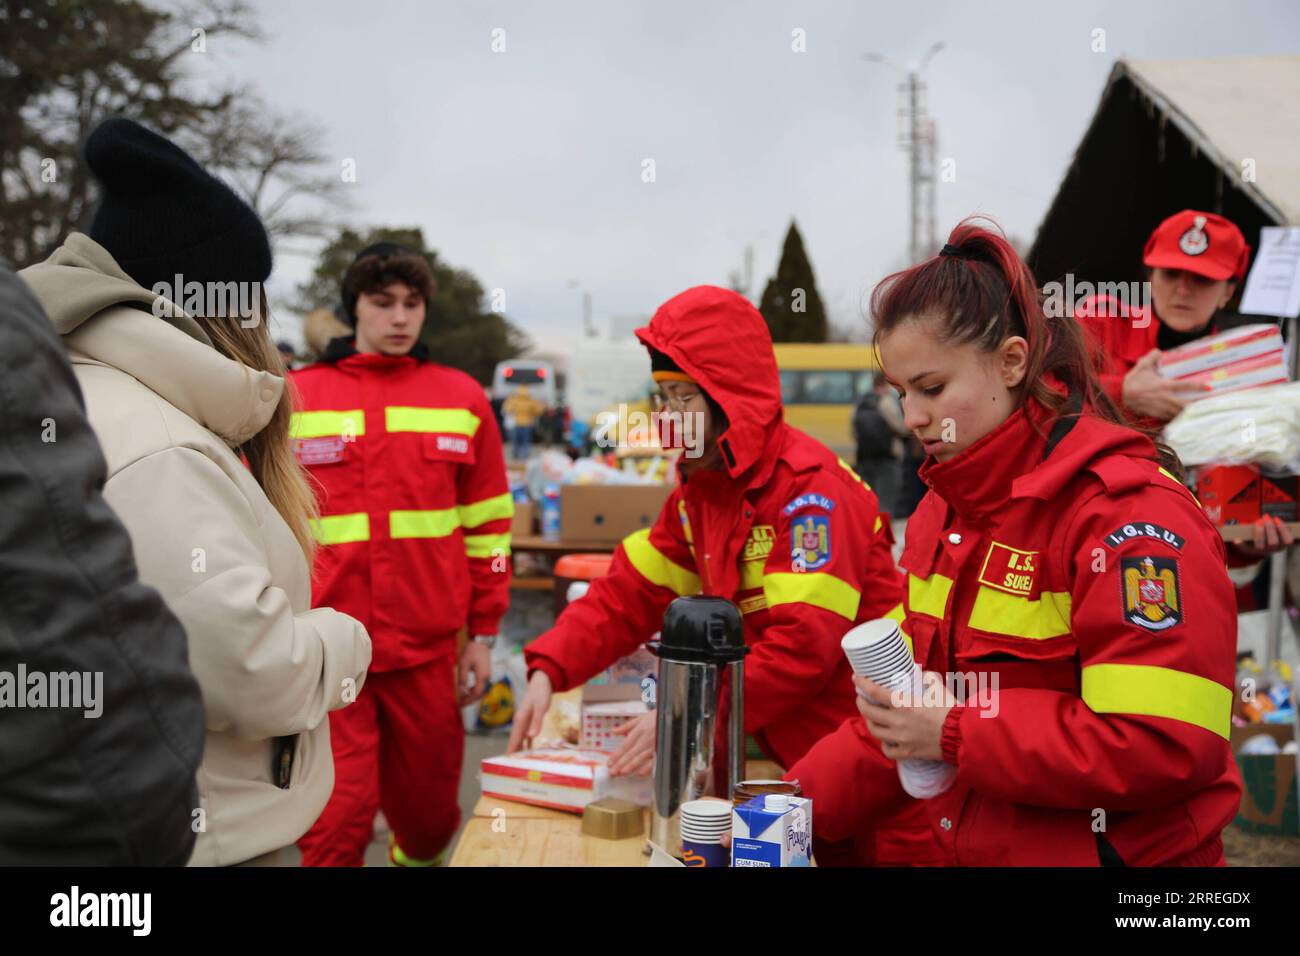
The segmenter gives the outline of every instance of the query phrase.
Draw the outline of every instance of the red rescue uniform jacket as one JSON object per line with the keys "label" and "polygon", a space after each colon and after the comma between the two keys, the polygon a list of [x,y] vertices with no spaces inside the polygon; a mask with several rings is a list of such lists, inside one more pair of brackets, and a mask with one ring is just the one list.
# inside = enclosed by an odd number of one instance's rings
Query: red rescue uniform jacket
{"label": "red rescue uniform jacket", "polygon": [[364,623],[373,641],[372,672],[406,668],[455,655],[457,631],[466,626],[472,634],[496,634],[508,604],[510,527],[513,505],[507,482],[501,438],[483,388],[465,373],[429,361],[422,345],[403,357],[358,353],[348,339],[335,339],[318,363],[291,373],[299,398],[291,432],[296,454],[316,482],[321,519],[314,529],[319,544],[313,578],[313,606],[334,606]]}
{"label": "red rescue uniform jacket", "polygon": [[[567,608],[554,627],[525,648],[529,671],[544,670],[558,691],[579,685],[653,637],[670,602],[681,595],[703,594],[730,598],[742,611],[746,641],[744,726],[770,758],[786,768],[856,711],[850,668],[838,642],[855,623],[881,616],[901,600],[901,579],[892,559],[890,525],[874,494],[849,466],[822,445],[784,422],[778,374],[767,327],[753,306],[732,291],[700,286],[665,303],[638,335],[642,342],[668,356],[724,409],[730,426],[719,440],[727,470],[692,472],[671,494],[653,528],[628,536],[616,550],[608,576],[595,580],[587,594]],[[887,789],[896,813],[890,823],[909,826],[937,856],[919,804],[902,793],[891,765],[883,757],[875,785]]]}
{"label": "red rescue uniform jacket", "polygon": [[[942,755],[958,768],[955,787],[926,803],[951,865],[1222,864],[1221,830],[1237,813],[1241,783],[1229,745],[1236,625],[1232,588],[1225,571],[1223,543],[1188,490],[1150,459],[1155,448],[1141,435],[1089,415],[1054,422],[1045,408],[1033,400],[983,439],[945,463],[928,460],[921,474],[931,489],[910,521],[901,563],[908,575],[906,598],[898,614],[917,659],[928,670],[961,675],[966,702],[951,709],[942,730]],[[815,813],[816,828],[845,829],[875,808],[854,791],[852,775],[868,732],[860,718],[842,728],[791,770],[802,779],[833,779]]]}

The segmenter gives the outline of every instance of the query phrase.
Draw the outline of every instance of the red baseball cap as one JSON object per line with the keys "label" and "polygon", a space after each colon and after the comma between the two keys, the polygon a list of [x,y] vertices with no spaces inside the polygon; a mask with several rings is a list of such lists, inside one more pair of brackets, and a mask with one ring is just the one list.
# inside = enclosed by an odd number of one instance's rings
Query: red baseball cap
{"label": "red baseball cap", "polygon": [[1241,279],[1245,276],[1251,250],[1240,230],[1232,222],[1217,214],[1188,209],[1170,216],[1157,226],[1146,243],[1143,261],[1146,266],[1185,270],[1214,280]]}

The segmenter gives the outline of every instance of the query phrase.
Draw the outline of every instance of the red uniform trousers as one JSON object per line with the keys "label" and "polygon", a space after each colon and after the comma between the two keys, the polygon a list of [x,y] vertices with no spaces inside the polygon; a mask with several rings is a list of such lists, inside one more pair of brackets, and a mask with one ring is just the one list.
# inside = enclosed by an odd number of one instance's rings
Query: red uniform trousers
{"label": "red uniform trousers", "polygon": [[331,742],[335,764],[335,788],[320,818],[299,841],[304,866],[361,866],[372,835],[375,814],[381,807],[391,829],[390,860],[400,865],[429,864],[450,844],[460,822],[458,795],[464,745],[464,729],[460,709],[456,706],[455,659],[445,657],[426,664],[369,674],[361,693],[351,705],[330,713]]}

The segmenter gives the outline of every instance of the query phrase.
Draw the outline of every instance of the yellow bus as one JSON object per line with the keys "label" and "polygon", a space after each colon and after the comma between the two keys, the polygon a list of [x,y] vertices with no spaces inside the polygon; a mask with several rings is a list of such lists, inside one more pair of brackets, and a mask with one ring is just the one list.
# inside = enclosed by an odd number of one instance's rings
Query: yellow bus
{"label": "yellow bus", "polygon": [[852,415],[858,399],[871,389],[873,376],[878,370],[874,349],[869,343],[776,343],[774,347],[778,367],[786,421],[826,445],[852,464],[854,453]]}

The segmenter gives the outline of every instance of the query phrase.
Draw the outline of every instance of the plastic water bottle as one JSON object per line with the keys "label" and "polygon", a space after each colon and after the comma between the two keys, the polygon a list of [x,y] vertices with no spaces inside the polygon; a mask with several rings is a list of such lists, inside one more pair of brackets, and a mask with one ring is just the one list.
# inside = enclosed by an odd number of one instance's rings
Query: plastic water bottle
{"label": "plastic water bottle", "polygon": [[545,540],[558,541],[561,535],[560,489],[558,485],[552,482],[546,484],[542,498],[541,521],[542,536]]}

